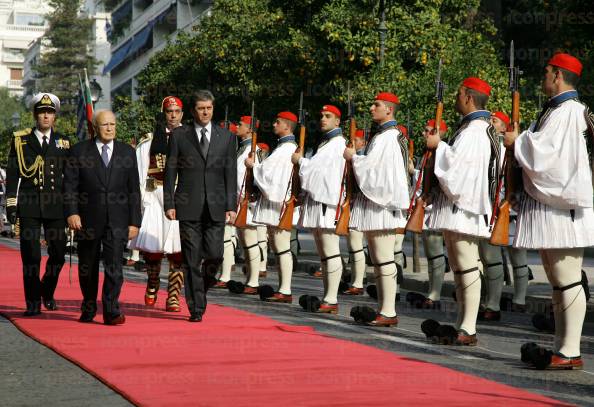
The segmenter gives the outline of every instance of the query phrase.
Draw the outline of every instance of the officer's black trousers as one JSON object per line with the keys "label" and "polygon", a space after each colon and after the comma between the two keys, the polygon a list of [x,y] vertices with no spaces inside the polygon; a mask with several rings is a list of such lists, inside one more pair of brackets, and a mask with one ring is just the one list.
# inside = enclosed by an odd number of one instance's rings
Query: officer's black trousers
{"label": "officer's black trousers", "polygon": [[[24,287],[27,309],[40,309],[41,297],[45,299],[53,299],[60,272],[65,262],[66,238],[64,219],[49,219],[20,217],[20,249],[23,266]],[[43,277],[40,281],[41,250],[40,246],[41,226],[44,230],[44,237],[48,245],[48,259]]]}

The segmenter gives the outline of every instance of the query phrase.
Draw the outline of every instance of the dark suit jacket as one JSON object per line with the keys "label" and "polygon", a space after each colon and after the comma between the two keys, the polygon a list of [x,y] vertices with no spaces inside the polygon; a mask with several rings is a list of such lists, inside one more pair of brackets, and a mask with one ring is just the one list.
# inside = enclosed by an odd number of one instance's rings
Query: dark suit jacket
{"label": "dark suit jacket", "polygon": [[72,147],[66,170],[64,189],[65,213],[66,217],[75,214],[81,216],[83,230],[101,232],[107,226],[127,237],[127,226],[140,226],[141,222],[140,193],[136,155],[134,149],[125,143],[115,140],[112,156],[107,169],[103,164],[94,139],[83,141]]}
{"label": "dark suit jacket", "polygon": [[[18,217],[37,217],[49,219],[59,219],[64,217],[62,194],[63,174],[70,147],[68,138],[52,130],[46,151],[44,151],[32,127],[27,134],[14,136],[11,143],[7,169],[7,198],[16,198],[18,189]],[[15,144],[17,137],[25,144],[21,147],[25,166],[29,167],[34,163],[38,156],[42,157],[44,162],[42,177],[37,173],[29,178],[21,177]],[[19,178],[21,182],[19,187]]]}
{"label": "dark suit jacket", "polygon": [[212,221],[225,221],[225,211],[236,211],[236,179],[237,175],[236,162],[236,138],[229,131],[211,123],[212,132],[207,157],[203,157],[199,147],[197,135],[194,126],[184,125],[175,129],[169,139],[168,152],[165,171],[164,190],[164,210],[176,209],[176,215],[178,220],[196,221],[201,219],[206,202]]}

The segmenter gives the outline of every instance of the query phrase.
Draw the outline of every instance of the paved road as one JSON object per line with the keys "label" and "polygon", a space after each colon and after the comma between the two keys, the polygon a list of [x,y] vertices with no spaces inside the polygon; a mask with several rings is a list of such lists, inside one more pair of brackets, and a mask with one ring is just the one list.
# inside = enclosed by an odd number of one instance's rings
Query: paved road
{"label": "paved road", "polygon": [[[209,301],[268,316],[286,323],[314,326],[320,332],[337,337],[358,342],[425,361],[435,363],[489,379],[519,387],[551,397],[580,405],[594,405],[594,324],[586,323],[582,340],[582,353],[587,370],[571,372],[556,372],[536,371],[525,368],[519,360],[519,349],[522,343],[532,341],[548,345],[552,345],[552,335],[537,333],[531,328],[530,315],[505,313],[503,323],[478,323],[479,346],[475,348],[444,347],[427,343],[419,328],[423,319],[432,318],[448,323],[453,323],[455,319],[455,309],[453,301],[445,299],[445,310],[440,312],[411,309],[403,301],[399,305],[400,322],[397,328],[374,328],[355,325],[347,314],[354,304],[374,305],[373,300],[367,296],[355,298],[340,297],[340,315],[332,316],[305,313],[297,304],[297,298],[304,293],[321,296],[322,282],[303,272],[297,272],[294,276],[294,288],[295,305],[277,305],[260,302],[257,298],[234,295],[224,290],[214,290],[209,293]],[[0,385],[0,395],[10,395],[3,405],[24,405],[25,400],[12,395],[15,388],[41,396],[47,405],[69,405],[58,386],[48,385],[36,390],[39,381],[44,382],[44,374],[31,364],[36,358],[32,356],[30,362],[21,363],[23,353],[14,343],[28,343],[31,355],[42,354],[49,365],[60,366],[60,376],[64,382],[81,382],[85,376],[88,381],[89,391],[75,393],[72,397],[72,404],[80,394],[79,401],[88,399],[82,394],[97,394],[96,402],[123,405],[127,402],[78,368],[18,332],[9,323],[0,323],[0,342],[3,365],[11,366],[0,368],[0,374],[7,378],[6,369],[15,371],[13,381],[1,380]],[[126,280],[146,282],[145,276],[131,268],[126,268]],[[300,239],[304,253],[314,249],[310,238],[303,234]],[[267,277],[263,282],[276,286],[276,274],[271,266]],[[301,262],[316,261],[312,256],[305,254],[299,257]],[[162,287],[166,287],[166,271],[164,266],[161,276]],[[233,278],[243,280],[242,274],[238,271],[233,273]],[[588,273],[593,271],[592,262],[587,259]],[[354,369],[350,360],[345,369]],[[537,263],[537,257],[531,255],[531,262]],[[27,380],[38,373],[38,380]],[[23,368],[14,368],[13,364],[23,364]],[[5,339],[7,331],[14,339]],[[411,248],[408,244],[405,251],[411,252]],[[208,313],[204,319],[208,323]]]}

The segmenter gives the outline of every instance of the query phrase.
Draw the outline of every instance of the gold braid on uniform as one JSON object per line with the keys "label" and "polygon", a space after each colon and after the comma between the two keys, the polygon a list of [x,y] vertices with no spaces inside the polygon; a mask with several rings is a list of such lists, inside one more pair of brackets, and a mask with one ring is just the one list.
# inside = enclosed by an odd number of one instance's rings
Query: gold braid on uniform
{"label": "gold braid on uniform", "polygon": [[23,150],[23,145],[27,144],[22,139],[22,137],[31,134],[31,128],[26,130],[22,130],[14,133],[15,141],[15,149],[17,157],[19,168],[19,172],[22,177],[27,178],[31,178],[36,175],[38,176],[38,182],[33,182],[37,185],[36,183],[43,184],[44,165],[44,161],[42,155],[37,155],[35,160],[31,166],[27,167],[25,160]]}

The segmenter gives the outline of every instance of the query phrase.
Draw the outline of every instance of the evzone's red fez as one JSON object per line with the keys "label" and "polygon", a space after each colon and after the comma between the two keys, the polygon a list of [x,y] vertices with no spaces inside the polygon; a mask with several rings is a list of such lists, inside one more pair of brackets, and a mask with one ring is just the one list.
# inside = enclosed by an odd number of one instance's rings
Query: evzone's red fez
{"label": "evzone's red fez", "polygon": [[583,66],[580,61],[576,58],[568,54],[564,53],[557,53],[548,61],[548,65],[555,66],[577,74],[579,76],[581,76]]}

